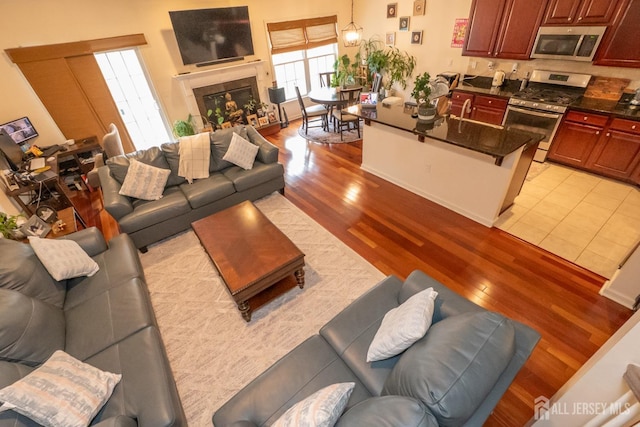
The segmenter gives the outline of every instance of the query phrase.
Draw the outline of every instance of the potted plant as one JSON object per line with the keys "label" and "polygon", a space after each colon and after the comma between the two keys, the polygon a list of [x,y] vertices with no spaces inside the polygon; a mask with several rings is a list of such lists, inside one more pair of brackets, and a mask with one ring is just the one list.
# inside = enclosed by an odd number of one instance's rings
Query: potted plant
{"label": "potted plant", "polygon": [[190,113],[186,120],[176,120],[173,125],[173,132],[175,136],[179,138],[183,136],[195,135],[194,125],[193,121],[193,117]]}
{"label": "potted plant", "polygon": [[425,72],[422,74],[417,76],[414,82],[414,88],[411,95],[416,101],[418,105],[418,118],[421,120],[430,120],[434,118],[436,114],[436,109],[432,104],[431,99],[432,89],[429,72]]}
{"label": "potted plant", "polygon": [[16,232],[24,222],[24,217],[21,215],[9,215],[3,212],[0,212],[0,234],[5,238],[13,238],[16,236]]}
{"label": "potted plant", "polygon": [[351,84],[355,84],[355,75],[357,74],[358,66],[358,61],[352,63],[348,55],[345,54],[340,57],[334,62],[334,69],[335,73],[336,73],[332,79],[332,86],[337,87],[339,86],[344,87]]}
{"label": "potted plant", "polygon": [[391,89],[394,83],[399,83],[403,89],[406,89],[407,83],[406,81],[412,74],[416,64],[416,60],[414,56],[410,55],[406,52],[401,51],[397,48],[393,47],[387,53],[388,60],[386,66],[386,72],[388,79],[386,86],[387,89]]}

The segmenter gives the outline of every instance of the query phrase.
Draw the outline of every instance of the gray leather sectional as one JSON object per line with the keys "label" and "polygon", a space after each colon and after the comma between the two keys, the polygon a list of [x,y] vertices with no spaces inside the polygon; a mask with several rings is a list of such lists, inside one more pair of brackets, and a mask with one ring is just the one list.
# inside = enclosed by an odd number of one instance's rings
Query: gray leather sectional
{"label": "gray leather sectional", "polygon": [[[215,427],[250,427],[270,425],[293,405],[324,387],[337,383],[352,382],[356,384],[347,406],[336,426],[479,426],[483,424],[528,358],[540,337],[536,331],[525,325],[486,310],[455,293],[417,269],[404,282],[391,275],[351,304],[323,327],[318,335],[310,337],[246,386],[214,413],[213,420]],[[404,352],[389,359],[371,363],[366,362],[367,350],[385,314],[418,292],[432,286],[438,293],[432,325],[425,336]]]}
{"label": "gray leather sectional", "polygon": [[[246,200],[255,200],[276,191],[284,192],[284,168],[278,161],[278,148],[270,143],[251,126],[242,126],[234,128],[219,130],[211,134],[210,178],[196,180],[191,184],[177,174],[179,162],[178,143],[165,143],[160,148],[155,147],[107,159],[107,165],[98,170],[102,189],[105,209],[118,222],[121,232],[128,233],[137,247],[144,251],[146,246],[189,228],[192,222]],[[147,201],[130,198],[119,194],[131,157],[150,165],[171,170],[162,198],[154,201]],[[245,170],[222,159],[229,146],[233,132],[236,132],[251,142],[260,147],[252,169]]]}
{"label": "gray leather sectional", "polygon": [[[145,426],[149,427],[186,426],[186,421],[153,311],[136,247],[127,235],[118,235],[107,244],[97,228],[90,228],[64,237],[76,241],[99,264],[99,270],[93,277],[82,277],[58,282],[53,279],[31,249],[30,245],[6,239],[0,239],[0,363],[0,388],[6,387],[26,375],[47,359],[56,350],[63,350],[72,356],[105,371],[122,374],[122,378],[108,402],[93,420],[92,425],[104,427]],[[35,422],[10,410],[0,413],[0,427],[37,426]]]}

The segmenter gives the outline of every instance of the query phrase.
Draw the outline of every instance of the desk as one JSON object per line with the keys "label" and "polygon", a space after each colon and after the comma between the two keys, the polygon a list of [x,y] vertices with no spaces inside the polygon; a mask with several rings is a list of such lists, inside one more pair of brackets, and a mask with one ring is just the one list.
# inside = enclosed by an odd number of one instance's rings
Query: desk
{"label": "desk", "polygon": [[[93,169],[94,163],[93,159],[95,155],[101,153],[102,149],[96,137],[92,136],[81,140],[70,146],[66,147],[66,151],[59,151],[55,154],[56,160],[57,172],[61,177],[62,181],[65,175],[71,174],[64,172],[70,169],[77,169],[83,183],[87,173]],[[65,164],[69,162],[71,168],[67,167],[61,167],[61,164]]]}

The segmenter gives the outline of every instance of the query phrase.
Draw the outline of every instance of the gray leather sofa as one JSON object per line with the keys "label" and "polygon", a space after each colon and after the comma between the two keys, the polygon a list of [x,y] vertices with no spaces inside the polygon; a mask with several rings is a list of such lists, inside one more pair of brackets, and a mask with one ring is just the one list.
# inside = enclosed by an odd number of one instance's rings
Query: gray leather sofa
{"label": "gray leather sofa", "polygon": [[[345,410],[336,426],[478,426],[483,424],[528,358],[540,337],[537,332],[525,325],[484,309],[455,293],[417,269],[404,282],[391,275],[351,304],[323,327],[318,334],[306,340],[246,386],[214,413],[213,422],[215,427],[246,427],[270,425],[292,406],[322,388],[335,383],[354,382],[355,387]],[[403,353],[388,359],[371,363],[366,362],[367,350],[385,314],[418,292],[432,286],[438,293],[432,325],[426,335]]]}
{"label": "gray leather sofa", "polygon": [[[105,371],[122,374],[122,378],[108,401],[90,424],[103,427],[130,426],[187,426],[186,421],[152,308],[137,250],[128,235],[119,235],[106,244],[100,232],[94,227],[63,237],[76,241],[99,264],[99,270],[93,277],[81,277],[58,282],[52,278],[31,249],[31,245],[0,238],[0,251],[3,255],[0,264],[0,388],[6,387],[26,375],[43,362],[56,350],[63,350],[72,356]],[[35,422],[10,410],[0,413],[0,427],[37,426]]]}
{"label": "gray leather sofa", "polygon": [[[267,141],[252,126],[242,126],[221,130],[211,133],[210,178],[196,180],[189,185],[184,178],[178,176],[179,154],[179,143],[166,143],[161,146],[120,156],[109,158],[106,165],[98,171],[103,194],[105,210],[118,222],[121,232],[129,234],[138,248],[145,252],[146,246],[189,228],[192,222],[246,200],[255,200],[276,191],[284,192],[284,168],[278,161],[278,148]],[[171,170],[162,198],[154,201],[147,201],[130,198],[119,194],[131,157],[150,165]],[[229,146],[234,131],[260,147],[252,169],[245,170],[222,159]]]}

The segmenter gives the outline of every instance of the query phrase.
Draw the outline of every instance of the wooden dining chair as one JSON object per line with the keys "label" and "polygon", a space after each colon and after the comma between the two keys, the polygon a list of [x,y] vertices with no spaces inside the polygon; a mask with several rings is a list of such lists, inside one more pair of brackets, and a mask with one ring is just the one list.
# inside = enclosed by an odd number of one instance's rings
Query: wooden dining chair
{"label": "wooden dining chair", "polygon": [[334,130],[340,132],[341,142],[343,139],[343,133],[345,129],[350,130],[352,124],[354,129],[357,129],[358,134],[358,138],[360,138],[360,125],[359,127],[360,117],[344,112],[342,110],[359,102],[360,95],[362,87],[352,89],[343,89],[339,92],[340,100],[342,101],[340,105],[332,114],[332,118],[334,125]]}
{"label": "wooden dining chair", "polygon": [[330,72],[323,72],[319,73],[320,83],[321,87],[331,87],[331,81],[334,75],[336,74],[334,70]]}
{"label": "wooden dining chair", "polygon": [[[321,120],[321,126],[323,130],[328,131],[328,111],[325,106],[317,104],[310,106],[305,106],[301,95],[298,87],[294,86],[301,111],[303,120],[303,126],[305,130],[305,135],[308,134],[309,122],[314,121]],[[316,125],[310,127],[321,127]]]}

